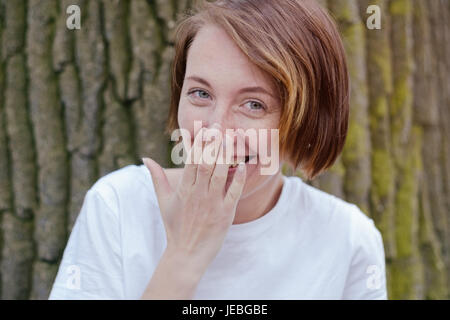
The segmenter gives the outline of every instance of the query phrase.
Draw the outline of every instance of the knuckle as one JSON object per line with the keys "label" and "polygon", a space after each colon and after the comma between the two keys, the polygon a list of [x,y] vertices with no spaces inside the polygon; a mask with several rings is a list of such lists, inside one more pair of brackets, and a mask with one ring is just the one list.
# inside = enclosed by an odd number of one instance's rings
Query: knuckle
{"label": "knuckle", "polygon": [[218,183],[216,184],[223,182],[225,179],[226,181],[227,175],[223,173],[217,173],[213,175],[211,179],[211,182],[215,184]]}
{"label": "knuckle", "polygon": [[181,186],[176,189],[176,194],[179,200],[180,199],[184,199],[188,197],[190,193],[191,188],[185,187],[186,186]]}
{"label": "knuckle", "polygon": [[212,167],[206,164],[202,164],[198,166],[198,170],[200,174],[207,175],[205,174],[210,174],[212,169],[210,168]]}

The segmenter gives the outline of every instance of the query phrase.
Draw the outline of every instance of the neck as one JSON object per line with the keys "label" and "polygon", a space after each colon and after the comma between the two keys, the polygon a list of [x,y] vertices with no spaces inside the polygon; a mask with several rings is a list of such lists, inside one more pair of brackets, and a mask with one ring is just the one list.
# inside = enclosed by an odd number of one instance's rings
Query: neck
{"label": "neck", "polygon": [[249,195],[244,195],[239,201],[237,205],[236,212],[233,224],[239,224],[249,222],[257,219],[261,217],[271,210],[274,207],[278,200],[283,186],[283,180],[281,172],[279,172],[273,176],[269,177],[267,181],[263,182],[263,185],[254,192]]}

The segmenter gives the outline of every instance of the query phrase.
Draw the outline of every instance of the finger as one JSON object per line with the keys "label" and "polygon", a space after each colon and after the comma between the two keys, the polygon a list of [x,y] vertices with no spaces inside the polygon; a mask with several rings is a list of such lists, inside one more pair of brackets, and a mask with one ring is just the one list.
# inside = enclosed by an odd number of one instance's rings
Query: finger
{"label": "finger", "polygon": [[203,139],[204,128],[201,128],[198,132],[194,140],[194,142],[191,148],[188,152],[186,164],[185,164],[181,181],[181,185],[186,186],[192,186],[195,182],[197,174],[197,168],[201,158],[201,154]]}
{"label": "finger", "polygon": [[227,146],[233,146],[233,138],[226,134],[222,142],[215,167],[211,177],[209,189],[213,192],[222,194],[222,197],[225,193],[225,188],[226,182],[228,175],[228,171],[230,167],[233,162],[231,158],[228,161],[226,157],[227,150]]}
{"label": "finger", "polygon": [[143,162],[149,171],[151,176],[152,181],[159,201],[163,198],[167,197],[171,194],[172,190],[163,169],[158,163],[153,160],[149,158],[142,158]]}
{"label": "finger", "polygon": [[240,198],[245,184],[246,176],[246,167],[244,162],[241,162],[238,166],[237,170],[236,170],[232,181],[230,186],[229,187],[225,197],[224,202],[233,207],[234,207],[238,204],[237,203]]}
{"label": "finger", "polygon": [[202,153],[202,158],[197,170],[197,176],[196,181],[197,187],[205,191],[209,189],[210,180],[216,164],[217,159],[222,143],[222,133],[217,127],[213,127],[205,132],[207,140],[213,140],[206,144],[204,149]]}
{"label": "finger", "polygon": [[243,131],[243,129],[238,129],[236,133],[236,149],[235,153],[237,158],[239,162],[244,161],[245,161],[246,150],[245,137]]}

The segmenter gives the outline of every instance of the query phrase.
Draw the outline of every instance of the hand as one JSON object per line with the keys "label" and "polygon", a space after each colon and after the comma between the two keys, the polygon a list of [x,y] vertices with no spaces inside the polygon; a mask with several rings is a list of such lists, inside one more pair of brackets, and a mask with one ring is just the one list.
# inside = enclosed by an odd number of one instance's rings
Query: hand
{"label": "hand", "polygon": [[[214,154],[213,161],[203,161],[199,164],[199,159],[195,159],[196,149],[203,147],[202,135],[206,129],[202,128],[195,138],[193,146],[189,152],[190,163],[185,165],[181,179],[176,189],[172,189],[162,168],[153,159],[145,158],[144,163],[150,171],[155,188],[167,237],[167,250],[178,253],[196,261],[201,268],[205,269],[217,254],[222,245],[226,234],[234,219],[237,204],[242,192],[245,182],[246,173],[245,164],[241,163],[235,173],[229,188],[225,190],[226,182],[230,165],[222,161],[218,163],[217,159],[224,159],[224,151],[222,147],[223,138],[221,133],[217,135],[218,139]],[[202,159],[206,159],[206,147],[200,154]]]}

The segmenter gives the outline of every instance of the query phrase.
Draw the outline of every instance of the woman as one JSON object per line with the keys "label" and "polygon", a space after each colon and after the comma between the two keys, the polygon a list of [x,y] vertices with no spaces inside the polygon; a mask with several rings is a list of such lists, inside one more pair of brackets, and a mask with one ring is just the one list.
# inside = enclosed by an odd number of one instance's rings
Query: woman
{"label": "woman", "polygon": [[[100,178],[87,193],[83,206],[68,242],[50,298],[57,299],[387,299],[382,236],[373,223],[357,206],[310,186],[297,177],[284,177],[279,169],[269,174],[262,174],[263,164],[261,141],[275,154],[279,153],[280,161],[302,170],[310,180],[332,165],[342,150],[347,132],[349,84],[344,50],[334,23],[315,1],[225,0],[212,3],[203,2],[194,15],[187,16],[177,27],[169,129],[183,129],[183,142],[189,162],[182,169],[163,169],[151,159],[144,159],[145,166],[128,166]],[[273,140],[267,135],[257,135],[256,144],[243,134],[227,134],[227,129],[236,129],[277,132],[279,139]],[[226,151],[239,154],[226,161]],[[215,137],[205,142],[204,133]],[[204,161],[209,153],[213,161]]]}

